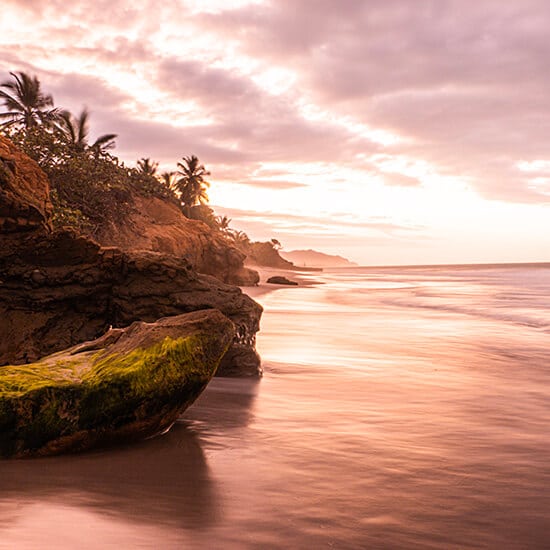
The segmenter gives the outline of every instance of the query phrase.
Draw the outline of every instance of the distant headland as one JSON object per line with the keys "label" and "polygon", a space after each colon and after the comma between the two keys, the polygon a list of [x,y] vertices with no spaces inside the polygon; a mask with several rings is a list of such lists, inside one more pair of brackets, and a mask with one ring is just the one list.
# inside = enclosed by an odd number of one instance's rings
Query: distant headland
{"label": "distant headland", "polygon": [[297,267],[316,267],[320,268],[339,267],[356,267],[358,264],[347,259],[341,256],[327,254],[310,249],[306,250],[280,251],[280,255],[285,259],[291,262]]}

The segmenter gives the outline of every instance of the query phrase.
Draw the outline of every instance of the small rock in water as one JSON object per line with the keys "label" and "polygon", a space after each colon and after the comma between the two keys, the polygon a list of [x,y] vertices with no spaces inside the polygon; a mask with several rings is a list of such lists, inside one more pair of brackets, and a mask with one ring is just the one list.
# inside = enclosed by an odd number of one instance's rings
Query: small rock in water
{"label": "small rock in water", "polygon": [[298,286],[298,282],[292,281],[283,276],[274,276],[267,279],[267,283],[274,284],[278,284],[294,286]]}

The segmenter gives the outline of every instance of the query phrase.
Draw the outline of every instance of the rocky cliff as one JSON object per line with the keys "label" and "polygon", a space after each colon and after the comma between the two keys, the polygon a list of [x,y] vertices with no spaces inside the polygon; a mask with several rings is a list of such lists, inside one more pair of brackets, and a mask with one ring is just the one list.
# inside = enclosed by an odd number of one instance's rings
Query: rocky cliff
{"label": "rocky cliff", "polygon": [[51,228],[52,205],[49,196],[49,186],[46,176],[35,162],[21,152],[8,140],[0,137],[0,230],[3,234],[11,232],[18,232],[40,228],[47,229]]}
{"label": "rocky cliff", "polygon": [[341,256],[327,254],[310,249],[308,250],[280,251],[280,253],[283,258],[293,263],[298,267],[315,267],[319,268],[328,267],[356,267],[359,265]]}
{"label": "rocky cliff", "polygon": [[200,221],[187,219],[178,207],[170,201],[155,197],[134,196],[131,213],[125,218],[102,228],[97,236],[97,240],[103,245],[119,247],[124,250],[133,251],[147,250],[176,256],[186,259],[197,272],[214,276],[224,282],[241,286],[250,286],[259,283],[259,276],[257,272],[243,266],[245,255],[232,246],[219,234]]}
{"label": "rocky cliff", "polygon": [[139,320],[154,321],[159,318],[202,309],[217,308],[234,322],[237,334],[217,373],[224,375],[253,375],[260,373],[260,361],[254,347],[262,308],[236,287],[225,284],[210,276],[197,274],[186,259],[172,255],[141,251],[123,251],[114,247],[103,247],[91,240],[67,230],[52,232],[48,182],[34,161],[15,150],[9,141],[0,137],[1,176],[0,209],[4,221],[0,227],[0,364],[29,362],[78,343],[95,338],[111,326],[122,327]]}
{"label": "rocky cliff", "polygon": [[274,268],[291,270],[296,268],[292,262],[286,260],[280,256],[278,250],[274,247],[272,243],[268,241],[269,242],[251,242],[248,248],[247,261],[250,265],[265,267],[270,267]]}

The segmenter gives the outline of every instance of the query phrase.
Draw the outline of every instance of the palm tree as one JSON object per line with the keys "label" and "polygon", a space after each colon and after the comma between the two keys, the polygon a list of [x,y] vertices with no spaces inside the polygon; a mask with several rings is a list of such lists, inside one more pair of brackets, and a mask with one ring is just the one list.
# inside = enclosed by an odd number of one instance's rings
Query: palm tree
{"label": "palm tree", "polygon": [[163,172],[160,176],[156,176],[163,185],[168,189],[173,190],[175,186],[175,173],[173,172]]}
{"label": "palm tree", "polygon": [[150,157],[137,160],[138,170],[141,174],[155,177],[157,170],[158,166],[158,162],[151,161]]}
{"label": "palm tree", "polygon": [[21,125],[28,129],[43,124],[49,124],[56,120],[59,111],[55,108],[47,109],[49,107],[53,107],[53,99],[51,95],[47,95],[42,92],[40,86],[40,82],[36,76],[32,77],[23,72],[15,73],[9,72],[15,81],[6,81],[0,84],[0,88],[5,88],[5,90],[0,90],[0,98],[4,100],[4,105],[7,111],[0,114],[0,119],[8,119],[0,125],[0,126],[6,128],[16,124]]}
{"label": "palm tree", "polygon": [[280,250],[282,247],[282,245],[278,239],[272,238],[270,241],[270,242],[272,246],[275,250]]}
{"label": "palm tree", "polygon": [[97,153],[95,154],[104,153],[115,146],[114,139],[118,136],[115,134],[105,134],[96,139],[94,143],[90,146],[88,145],[89,127],[89,120],[90,112],[84,107],[77,118],[67,110],[62,111],[58,116],[57,127],[63,140],[77,150],[81,152],[89,148]]}
{"label": "palm tree", "polygon": [[246,252],[250,246],[250,240],[247,234],[242,231],[238,230],[232,232],[231,235],[234,245],[240,250],[246,253]]}
{"label": "palm tree", "polygon": [[203,165],[199,163],[199,159],[193,155],[191,157],[182,157],[183,163],[177,163],[179,169],[176,174],[178,177],[174,184],[180,196],[185,215],[189,218],[190,209],[197,204],[205,204],[208,200],[208,196],[206,190],[210,184],[203,178],[210,175]]}
{"label": "palm tree", "polygon": [[230,232],[229,224],[230,224],[232,220],[228,218],[228,217],[224,215],[225,216],[218,216],[215,218],[217,223],[218,228],[222,233],[226,233],[226,234]]}

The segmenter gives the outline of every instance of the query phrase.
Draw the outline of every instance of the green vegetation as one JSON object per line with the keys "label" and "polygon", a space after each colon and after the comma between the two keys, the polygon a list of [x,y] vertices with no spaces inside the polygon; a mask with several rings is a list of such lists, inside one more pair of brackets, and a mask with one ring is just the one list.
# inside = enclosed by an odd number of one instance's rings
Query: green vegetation
{"label": "green vegetation", "polygon": [[[222,236],[246,255],[250,255],[254,244],[245,233],[229,227],[231,220],[225,216],[217,216],[209,206],[207,190],[210,184],[206,179],[210,174],[195,155],[185,156],[178,162],[176,171],[158,173],[158,162],[146,157],[139,159],[135,168],[129,168],[112,153],[117,135],[112,133],[102,135],[90,144],[90,113],[85,107],[77,117],[66,110],[55,108],[52,96],[43,93],[38,79],[22,72],[10,73],[13,79],[0,85],[0,97],[7,111],[0,113],[0,132],[4,133],[41,166],[51,183],[51,199],[54,207],[53,222],[56,227],[69,226],[94,238],[112,222],[119,222],[132,212],[135,195],[159,197],[178,206],[186,217],[203,222]],[[275,251],[281,246],[275,238],[269,243],[264,243]],[[0,185],[9,175],[5,174],[0,165]]]}
{"label": "green vegetation", "polygon": [[103,154],[108,150],[115,148],[115,142],[116,134],[106,134],[99,137],[95,141],[91,146],[88,144],[89,126],[89,113],[85,107],[77,118],[68,111],[61,111],[56,122],[56,126],[58,129],[61,140],[73,148],[77,151],[82,152],[90,148],[96,155]]}
{"label": "green vegetation", "polygon": [[93,237],[98,233],[101,228],[108,227],[109,223],[122,219],[130,213],[133,207],[133,195],[156,196],[179,204],[175,192],[154,176],[144,173],[137,168],[128,168],[114,156],[107,151],[112,134],[105,135],[91,145],[86,144],[87,127],[75,128],[76,132],[73,139],[62,133],[57,125],[41,125],[31,128],[20,126],[4,130],[9,138],[40,165],[48,177],[51,185],[51,199],[54,206],[53,223],[59,227],[68,225]]}

